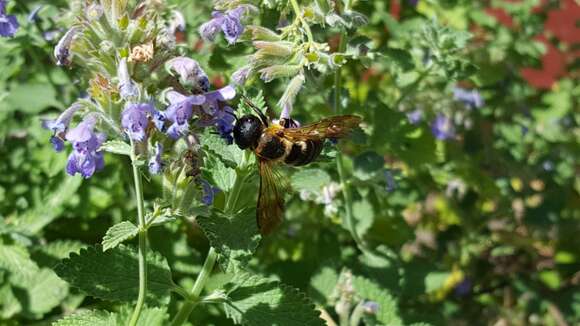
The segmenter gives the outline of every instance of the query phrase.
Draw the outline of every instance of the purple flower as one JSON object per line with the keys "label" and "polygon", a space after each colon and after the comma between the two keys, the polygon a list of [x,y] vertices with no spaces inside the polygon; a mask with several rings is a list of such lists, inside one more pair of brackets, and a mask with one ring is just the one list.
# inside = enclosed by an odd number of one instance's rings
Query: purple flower
{"label": "purple flower", "polygon": [[5,7],[6,7],[6,0],[0,0],[0,36],[5,37],[13,37],[19,27],[19,23],[14,15],[7,15]]}
{"label": "purple flower", "polygon": [[179,75],[180,81],[183,85],[187,85],[193,87],[194,91],[201,92],[207,92],[209,89],[209,80],[207,75],[200,66],[197,61],[186,57],[177,57],[168,61],[165,66],[168,72],[173,75],[173,71]]}
{"label": "purple flower", "polygon": [[72,55],[70,49],[72,43],[75,37],[80,30],[80,27],[72,27],[67,31],[57,44],[54,50],[54,55],[56,59],[56,64],[59,66],[67,66],[71,64],[72,60]]}
{"label": "purple flower", "polygon": [[176,139],[187,134],[189,130],[189,121],[193,115],[193,106],[203,104],[206,100],[205,96],[201,95],[186,96],[174,91],[169,91],[166,96],[170,104],[166,111],[162,113],[164,117],[172,123],[166,132],[171,138]]}
{"label": "purple flower", "polygon": [[231,78],[234,84],[240,86],[244,85],[249,76],[251,72],[251,67],[249,66],[243,66],[243,67],[237,70],[232,74]]}
{"label": "purple flower", "polygon": [[140,104],[128,104],[121,114],[121,124],[131,138],[136,141],[141,141],[145,140],[146,136],[146,131],[149,121],[148,114],[152,116],[154,115],[156,111],[152,105],[147,103],[142,103]]}
{"label": "purple flower", "polygon": [[408,0],[408,2],[407,0],[408,4],[414,7],[416,7],[418,4],[419,0]]}
{"label": "purple flower", "polygon": [[436,139],[442,140],[446,140],[455,137],[455,128],[450,118],[443,114],[438,114],[436,118],[433,122],[431,126],[432,132]]}
{"label": "purple flower", "polygon": [[475,90],[469,90],[458,87],[453,88],[454,99],[461,102],[462,102],[471,109],[475,108],[479,108],[483,106],[484,102],[479,92]]}
{"label": "purple flower", "polygon": [[117,75],[119,82],[119,92],[122,98],[126,100],[127,99],[139,96],[139,90],[133,81],[132,81],[128,70],[126,58],[122,58],[119,63],[117,69]]}
{"label": "purple flower", "polygon": [[206,23],[202,24],[199,30],[200,35],[206,40],[213,41],[220,29],[223,31],[225,37],[229,44],[234,44],[243,32],[245,30],[241,20],[243,16],[253,11],[257,11],[256,7],[249,5],[241,5],[236,8],[225,12],[215,11],[212,14],[212,19]]}
{"label": "purple flower", "polygon": [[101,133],[95,134],[94,129],[97,119],[95,115],[88,115],[84,120],[66,134],[66,139],[73,144],[73,151],[69,156],[66,168],[67,173],[73,176],[77,173],[81,174],[84,178],[89,178],[97,171],[103,169],[104,163],[103,153],[97,150],[105,140],[106,136]]}
{"label": "purple flower", "polygon": [[215,126],[218,133],[228,144],[233,144],[233,136],[232,134],[234,126],[235,120],[235,115],[233,109],[229,106],[224,106],[223,112],[219,118],[216,118]]}
{"label": "purple flower", "polygon": [[42,127],[49,130],[53,131],[53,135],[51,136],[50,141],[53,145],[55,151],[58,152],[62,151],[64,148],[64,143],[63,139],[73,116],[78,110],[82,108],[82,105],[78,103],[75,103],[64,111],[54,120],[42,120]]}
{"label": "purple flower", "polygon": [[415,109],[415,110],[408,113],[407,112],[407,117],[410,123],[415,125],[421,122],[421,121],[423,117],[423,112],[419,109]]}
{"label": "purple flower", "polygon": [[219,193],[220,189],[212,185],[207,181],[204,179],[199,179],[199,183],[201,184],[202,188],[203,194],[201,199],[204,204],[209,206],[213,203],[215,195]]}
{"label": "purple flower", "polygon": [[149,170],[151,174],[160,174],[162,171],[164,164],[162,161],[163,146],[161,143],[157,142],[155,148],[155,152],[153,156],[150,159],[148,163]]}
{"label": "purple flower", "polygon": [[212,92],[205,93],[205,102],[203,105],[198,125],[202,126],[215,126],[219,135],[230,145],[233,141],[232,131],[235,120],[235,115],[232,108],[224,103],[225,101],[233,99],[236,94],[234,87],[230,86],[227,86]]}

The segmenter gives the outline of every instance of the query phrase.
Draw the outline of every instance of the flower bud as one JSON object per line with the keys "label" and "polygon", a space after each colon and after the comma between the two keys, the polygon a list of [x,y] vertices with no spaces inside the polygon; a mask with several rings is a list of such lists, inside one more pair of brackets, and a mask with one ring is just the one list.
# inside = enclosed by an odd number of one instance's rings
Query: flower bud
{"label": "flower bud", "polygon": [[71,64],[72,58],[72,54],[70,50],[72,43],[76,35],[80,32],[81,28],[79,27],[71,27],[60,40],[57,44],[54,50],[54,54],[56,61],[57,66],[67,66]]}
{"label": "flower bud", "polygon": [[279,78],[290,77],[294,76],[299,73],[303,66],[297,65],[274,65],[269,67],[261,69],[260,71],[260,78],[266,82],[269,82],[275,79]]}

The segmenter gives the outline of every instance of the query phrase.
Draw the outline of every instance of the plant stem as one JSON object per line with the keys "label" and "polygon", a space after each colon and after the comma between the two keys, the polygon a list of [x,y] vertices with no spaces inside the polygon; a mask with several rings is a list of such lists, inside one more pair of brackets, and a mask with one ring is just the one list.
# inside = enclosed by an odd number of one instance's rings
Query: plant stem
{"label": "plant stem", "polygon": [[290,0],[291,3],[296,16],[302,25],[306,33],[308,40],[308,41],[311,45],[313,42],[313,36],[310,27],[304,19],[299,5],[298,4],[297,0]]}
{"label": "plant stem", "polygon": [[[336,160],[337,162],[337,168],[339,175],[343,196],[346,214],[345,222],[347,227],[350,232],[353,239],[361,251],[364,251],[364,245],[356,230],[356,225],[354,219],[352,197],[349,185],[346,179],[346,173],[344,165],[342,153],[338,151]],[[338,114],[340,110],[341,92],[342,85],[341,72],[341,67],[338,67],[335,73],[334,84],[334,100],[333,107],[335,114]],[[344,52],[346,45],[346,32],[341,32],[338,52]]]}
{"label": "plant stem", "polygon": [[191,291],[189,294],[192,299],[185,301],[185,302],[178,312],[171,324],[173,326],[182,325],[186,321],[193,310],[199,301],[198,297],[203,289],[207,280],[213,269],[217,260],[217,253],[213,247],[210,247],[209,251],[201,271],[199,274]]}
{"label": "plant stem", "polygon": [[[185,301],[170,325],[174,326],[178,326],[183,324],[189,317],[189,316],[199,301],[199,297],[216,263],[218,254],[213,247],[210,247],[208,254],[205,260],[201,271],[198,275],[193,287],[189,294],[190,299]],[[245,172],[237,171],[235,182],[233,188],[228,194],[224,210],[227,214],[232,213],[235,211],[236,204],[242,189],[245,178]],[[240,166],[244,166],[243,162]]]}
{"label": "plant stem", "polygon": [[146,262],[147,240],[147,231],[144,213],[144,205],[142,185],[141,177],[135,151],[136,148],[134,143],[131,139],[131,145],[132,149],[131,160],[132,165],[137,205],[139,230],[138,252],[139,272],[139,290],[137,302],[130,321],[128,325],[133,326],[137,325],[145,300],[147,289],[147,267]]}

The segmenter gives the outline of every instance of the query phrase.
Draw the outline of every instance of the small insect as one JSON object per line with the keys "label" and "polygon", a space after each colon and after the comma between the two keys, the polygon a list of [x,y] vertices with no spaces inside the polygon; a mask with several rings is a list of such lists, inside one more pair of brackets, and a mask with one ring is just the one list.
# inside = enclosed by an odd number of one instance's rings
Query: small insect
{"label": "small insect", "polygon": [[305,165],[315,160],[321,153],[325,139],[335,139],[345,137],[351,130],[359,125],[361,118],[353,115],[346,115],[330,117],[302,127],[294,127],[295,123],[289,119],[282,119],[277,123],[272,122],[257,108],[249,100],[243,99],[258,115],[245,115],[237,120],[233,130],[234,140],[239,148],[252,150],[258,158],[260,181],[260,187],[257,206],[257,222],[260,232],[264,235],[271,233],[282,221],[284,208],[283,191],[286,187],[284,179],[276,169],[277,165],[283,163],[295,166]]}

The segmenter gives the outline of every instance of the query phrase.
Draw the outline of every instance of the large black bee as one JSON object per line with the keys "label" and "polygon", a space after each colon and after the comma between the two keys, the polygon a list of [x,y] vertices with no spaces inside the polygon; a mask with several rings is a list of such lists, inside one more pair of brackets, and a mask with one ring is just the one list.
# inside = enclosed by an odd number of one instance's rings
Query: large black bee
{"label": "large black bee", "polygon": [[293,121],[288,119],[282,119],[277,123],[272,122],[257,108],[246,99],[247,104],[254,109],[258,116],[252,115],[244,115],[236,121],[233,131],[234,141],[241,150],[250,149],[256,154],[259,164],[260,186],[257,208],[257,222],[260,232],[265,235],[271,233],[281,222],[283,217],[284,205],[282,190],[284,186],[283,178],[277,173],[275,166],[280,163],[298,166],[305,165],[315,160],[321,152],[324,140],[328,138],[335,139],[346,136],[351,130],[359,125],[361,118],[353,115],[345,115],[326,118],[315,123],[300,127],[293,127]]}

